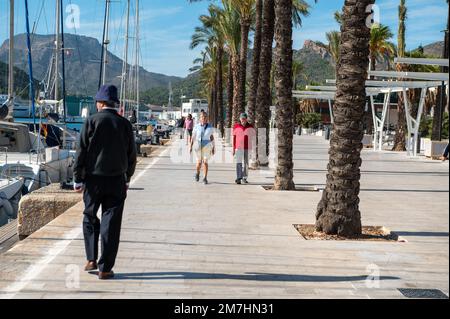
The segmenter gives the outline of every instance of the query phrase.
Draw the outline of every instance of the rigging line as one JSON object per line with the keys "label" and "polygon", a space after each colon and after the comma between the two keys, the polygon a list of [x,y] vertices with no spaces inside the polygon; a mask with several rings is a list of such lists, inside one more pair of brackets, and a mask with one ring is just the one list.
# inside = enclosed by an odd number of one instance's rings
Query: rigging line
{"label": "rigging line", "polygon": [[119,30],[118,30],[115,42],[114,48],[114,52],[117,52],[117,49],[119,36],[122,32],[123,23],[123,19],[126,13],[126,7],[124,7],[123,12],[120,19]]}
{"label": "rigging line", "polygon": [[[76,26],[74,23],[73,26],[76,41],[76,45],[79,58],[81,72],[85,90],[85,95],[88,96],[88,91],[87,82],[84,70],[81,53],[79,39]],[[72,5],[72,0],[69,0],[70,5]]]}
{"label": "rigging line", "polygon": [[47,34],[51,33],[49,31],[49,26],[47,18],[46,9],[45,11],[45,6],[43,6],[43,14],[46,27]]}
{"label": "rigging line", "polygon": [[44,0],[41,0],[41,5],[39,10],[39,6],[37,7],[36,16],[38,17],[37,20],[34,21],[33,25],[32,34],[36,34],[36,30],[39,24],[40,20],[41,19],[44,6]]}

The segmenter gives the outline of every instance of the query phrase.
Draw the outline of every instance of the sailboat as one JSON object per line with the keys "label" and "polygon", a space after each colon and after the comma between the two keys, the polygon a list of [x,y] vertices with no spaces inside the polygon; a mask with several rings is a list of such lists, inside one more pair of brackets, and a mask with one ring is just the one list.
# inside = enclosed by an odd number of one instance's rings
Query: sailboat
{"label": "sailboat", "polygon": [[[75,152],[71,149],[77,138],[69,135],[70,133],[62,127],[55,125],[43,124],[42,117],[36,118],[35,93],[33,79],[32,52],[28,11],[28,1],[25,2],[29,73],[29,84],[32,114],[31,122],[25,123],[12,122],[13,107],[14,95],[13,61],[14,37],[13,23],[14,15],[14,0],[11,0],[10,49],[9,81],[8,116],[8,121],[0,121],[0,175],[3,180],[21,179],[28,193],[54,182],[63,182],[72,178],[71,168]],[[66,142],[61,145],[61,140]],[[72,144],[69,148],[68,141]]]}

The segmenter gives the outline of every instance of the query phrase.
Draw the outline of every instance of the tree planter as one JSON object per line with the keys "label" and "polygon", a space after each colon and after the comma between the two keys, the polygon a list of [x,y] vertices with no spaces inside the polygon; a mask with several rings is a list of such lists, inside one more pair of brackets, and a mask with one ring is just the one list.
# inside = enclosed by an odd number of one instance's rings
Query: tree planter
{"label": "tree planter", "polygon": [[427,138],[423,140],[425,152],[425,156],[429,158],[435,159],[439,159],[442,155],[443,154],[445,149],[449,142],[448,140],[446,141],[433,141]]}

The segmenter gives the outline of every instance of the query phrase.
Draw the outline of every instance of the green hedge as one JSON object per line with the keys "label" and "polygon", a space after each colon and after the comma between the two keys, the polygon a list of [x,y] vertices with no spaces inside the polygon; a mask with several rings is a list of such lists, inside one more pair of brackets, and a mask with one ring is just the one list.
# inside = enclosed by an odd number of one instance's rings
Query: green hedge
{"label": "green hedge", "polygon": [[[420,131],[421,137],[426,138],[431,138],[432,134],[433,122],[433,117],[429,116],[426,116],[422,118],[422,119],[420,127]],[[446,113],[444,114],[443,125],[442,138],[444,139],[448,139],[449,137],[449,115],[450,114]]]}
{"label": "green hedge", "polygon": [[301,113],[297,115],[297,124],[303,128],[304,128],[308,129],[316,127],[318,124],[322,123],[322,118],[321,114],[317,113]]}

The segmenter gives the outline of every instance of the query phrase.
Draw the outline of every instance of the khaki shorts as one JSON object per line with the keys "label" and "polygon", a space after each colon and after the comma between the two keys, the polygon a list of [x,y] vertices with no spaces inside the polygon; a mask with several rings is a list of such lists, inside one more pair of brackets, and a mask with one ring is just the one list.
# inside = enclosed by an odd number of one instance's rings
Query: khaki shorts
{"label": "khaki shorts", "polygon": [[197,148],[195,150],[196,157],[198,161],[203,161],[207,162],[211,159],[213,155],[212,153],[213,147],[211,143],[210,143],[205,146],[201,147],[202,146],[197,146]]}

